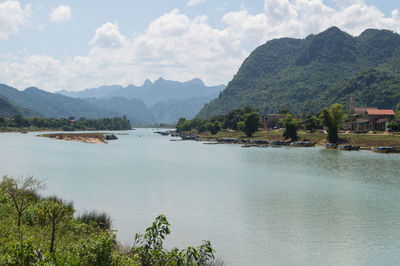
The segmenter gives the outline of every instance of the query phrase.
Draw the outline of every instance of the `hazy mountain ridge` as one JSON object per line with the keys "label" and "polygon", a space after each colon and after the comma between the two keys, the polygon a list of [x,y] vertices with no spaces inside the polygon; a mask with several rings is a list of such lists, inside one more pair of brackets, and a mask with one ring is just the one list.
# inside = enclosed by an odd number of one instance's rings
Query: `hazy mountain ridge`
{"label": "hazy mountain ridge", "polygon": [[57,93],[71,97],[80,98],[106,98],[121,97],[129,99],[136,99],[142,101],[146,106],[150,107],[154,104],[161,101],[167,101],[173,99],[189,99],[195,97],[208,97],[217,94],[225,87],[224,85],[214,86],[206,86],[200,79],[196,78],[186,82],[182,82],[167,80],[159,77],[154,83],[147,79],[142,86],[129,85],[125,87],[119,85],[103,86],[97,88],[87,89],[80,91],[58,91]]}
{"label": "hazy mountain ridge", "polygon": [[119,116],[126,115],[132,124],[137,125],[154,124],[155,120],[151,112],[141,101],[134,99],[128,99],[121,97],[112,97],[114,98],[105,99],[89,98],[83,99],[87,102],[99,108],[105,108],[112,111],[121,114]]}
{"label": "hazy mountain ridge", "polygon": [[[80,91],[58,91],[57,93],[71,97],[80,98],[88,102],[97,106],[103,106],[114,111],[132,114],[128,118],[133,119],[133,115],[132,110],[137,112],[135,120],[140,122],[140,124],[163,123],[173,124],[177,122],[180,117],[193,118],[201,109],[204,105],[216,97],[225,86],[224,85],[214,86],[206,86],[201,79],[196,78],[186,82],[182,82],[167,80],[160,78],[153,82],[147,79],[142,86],[129,85],[125,87],[119,85],[103,86],[97,88],[87,89]],[[104,99],[123,98],[129,100],[135,100],[130,110],[126,104],[122,106],[115,105]],[[141,104],[137,101],[143,101],[144,105],[140,111]]]}
{"label": "hazy mountain ridge", "polygon": [[[351,94],[350,90],[343,90],[343,86],[347,86],[346,82],[363,75],[366,71],[374,69],[380,72],[384,71],[388,72],[387,79],[396,79],[399,74],[400,50],[400,35],[386,30],[377,30],[371,29],[364,31],[359,37],[354,37],[334,27],[316,35],[311,35],[304,39],[283,38],[270,41],[254,50],[243,63],[238,72],[219,97],[203,108],[197,116],[204,118],[208,118],[214,115],[225,114],[231,110],[249,105],[258,108],[261,113],[275,113],[281,108],[288,108],[295,112],[317,112],[331,102],[349,100]],[[397,84],[388,81],[385,85],[392,84],[384,90],[392,90],[392,101],[400,101],[395,91],[400,89]],[[362,87],[358,87],[357,101],[362,104],[363,99],[369,98],[363,94],[371,94],[370,88],[364,92]],[[339,97],[335,96],[334,90],[348,92],[348,93]],[[329,88],[329,101],[325,96]]]}

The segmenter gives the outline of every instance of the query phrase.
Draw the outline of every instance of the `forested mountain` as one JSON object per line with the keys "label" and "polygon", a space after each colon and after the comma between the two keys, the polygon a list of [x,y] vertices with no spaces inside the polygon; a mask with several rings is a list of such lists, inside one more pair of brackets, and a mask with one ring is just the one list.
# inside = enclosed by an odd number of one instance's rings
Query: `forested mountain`
{"label": "forested mountain", "polygon": [[400,88],[398,82],[400,70],[400,35],[387,30],[368,29],[359,36],[354,37],[342,31],[335,26],[317,35],[311,35],[304,39],[283,38],[272,40],[254,50],[243,63],[238,72],[233,79],[217,98],[203,108],[197,116],[204,118],[208,118],[214,115],[225,114],[232,110],[248,105],[259,109],[260,113],[275,113],[281,108],[288,108],[294,112],[316,112],[334,102],[349,103],[352,92],[356,103],[363,106],[372,105],[382,108],[389,108],[392,104],[400,101],[399,92]]}
{"label": "forested mountain", "polygon": [[100,108],[82,100],[51,93],[33,87],[25,89],[24,92],[0,83],[0,95],[10,101],[18,105],[31,110],[45,117],[50,117],[57,118],[74,116],[78,118],[82,117],[89,118],[98,118],[120,116],[120,114],[104,108]]}
{"label": "forested mountain", "polygon": [[7,118],[11,117],[17,114],[20,114],[26,117],[32,117],[38,114],[30,110],[17,105],[11,102],[5,98],[1,96],[0,97],[0,117]]}

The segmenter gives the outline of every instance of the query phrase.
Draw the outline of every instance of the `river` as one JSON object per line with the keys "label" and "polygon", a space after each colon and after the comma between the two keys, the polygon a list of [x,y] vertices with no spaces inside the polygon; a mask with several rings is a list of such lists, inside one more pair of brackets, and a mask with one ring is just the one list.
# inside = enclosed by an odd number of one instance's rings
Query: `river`
{"label": "river", "polygon": [[107,144],[91,144],[65,141],[36,137],[37,133],[0,133],[0,175],[19,176],[31,175],[46,182],[45,195],[55,194],[72,201],[79,212],[94,209],[105,211],[111,215],[120,242],[131,246],[135,233],[144,231],[159,214],[165,214],[171,225],[171,234],[167,239],[167,246],[183,248],[189,245],[199,246],[202,240],[210,240],[219,257],[229,265],[393,265],[400,262],[400,154],[379,154],[365,151],[351,152],[324,149],[319,147],[311,148],[284,147],[280,148],[243,148],[235,144],[209,145],[193,141],[170,141],[171,137],[166,137],[154,134],[152,129],[138,129]]}

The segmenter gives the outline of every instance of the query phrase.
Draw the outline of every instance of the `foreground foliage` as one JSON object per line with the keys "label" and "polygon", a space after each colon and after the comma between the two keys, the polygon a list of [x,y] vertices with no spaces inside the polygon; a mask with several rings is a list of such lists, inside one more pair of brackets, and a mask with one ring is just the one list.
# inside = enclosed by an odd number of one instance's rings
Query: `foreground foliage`
{"label": "foreground foliage", "polygon": [[136,234],[134,246],[128,252],[122,252],[116,241],[115,233],[111,229],[111,219],[107,214],[94,211],[84,213],[77,218],[73,218],[75,211],[72,204],[54,196],[45,198],[38,195],[38,191],[43,188],[43,184],[32,177],[22,178],[15,178],[4,176],[0,184],[0,265],[122,265],[207,265],[213,261],[215,252],[212,248],[210,242],[206,241],[200,246],[196,248],[191,247],[181,250],[174,248],[170,250],[165,249],[163,242],[166,235],[170,234],[169,224],[165,216],[160,215],[146,231],[144,235]]}

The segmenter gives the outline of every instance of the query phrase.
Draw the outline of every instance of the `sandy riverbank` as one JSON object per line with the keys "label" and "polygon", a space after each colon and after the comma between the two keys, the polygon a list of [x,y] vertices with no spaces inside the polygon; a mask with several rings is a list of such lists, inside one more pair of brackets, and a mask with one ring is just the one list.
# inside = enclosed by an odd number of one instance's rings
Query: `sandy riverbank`
{"label": "sandy riverbank", "polygon": [[42,134],[37,136],[42,137],[44,137],[61,140],[88,143],[107,143],[106,141],[103,133],[53,133],[49,134]]}

